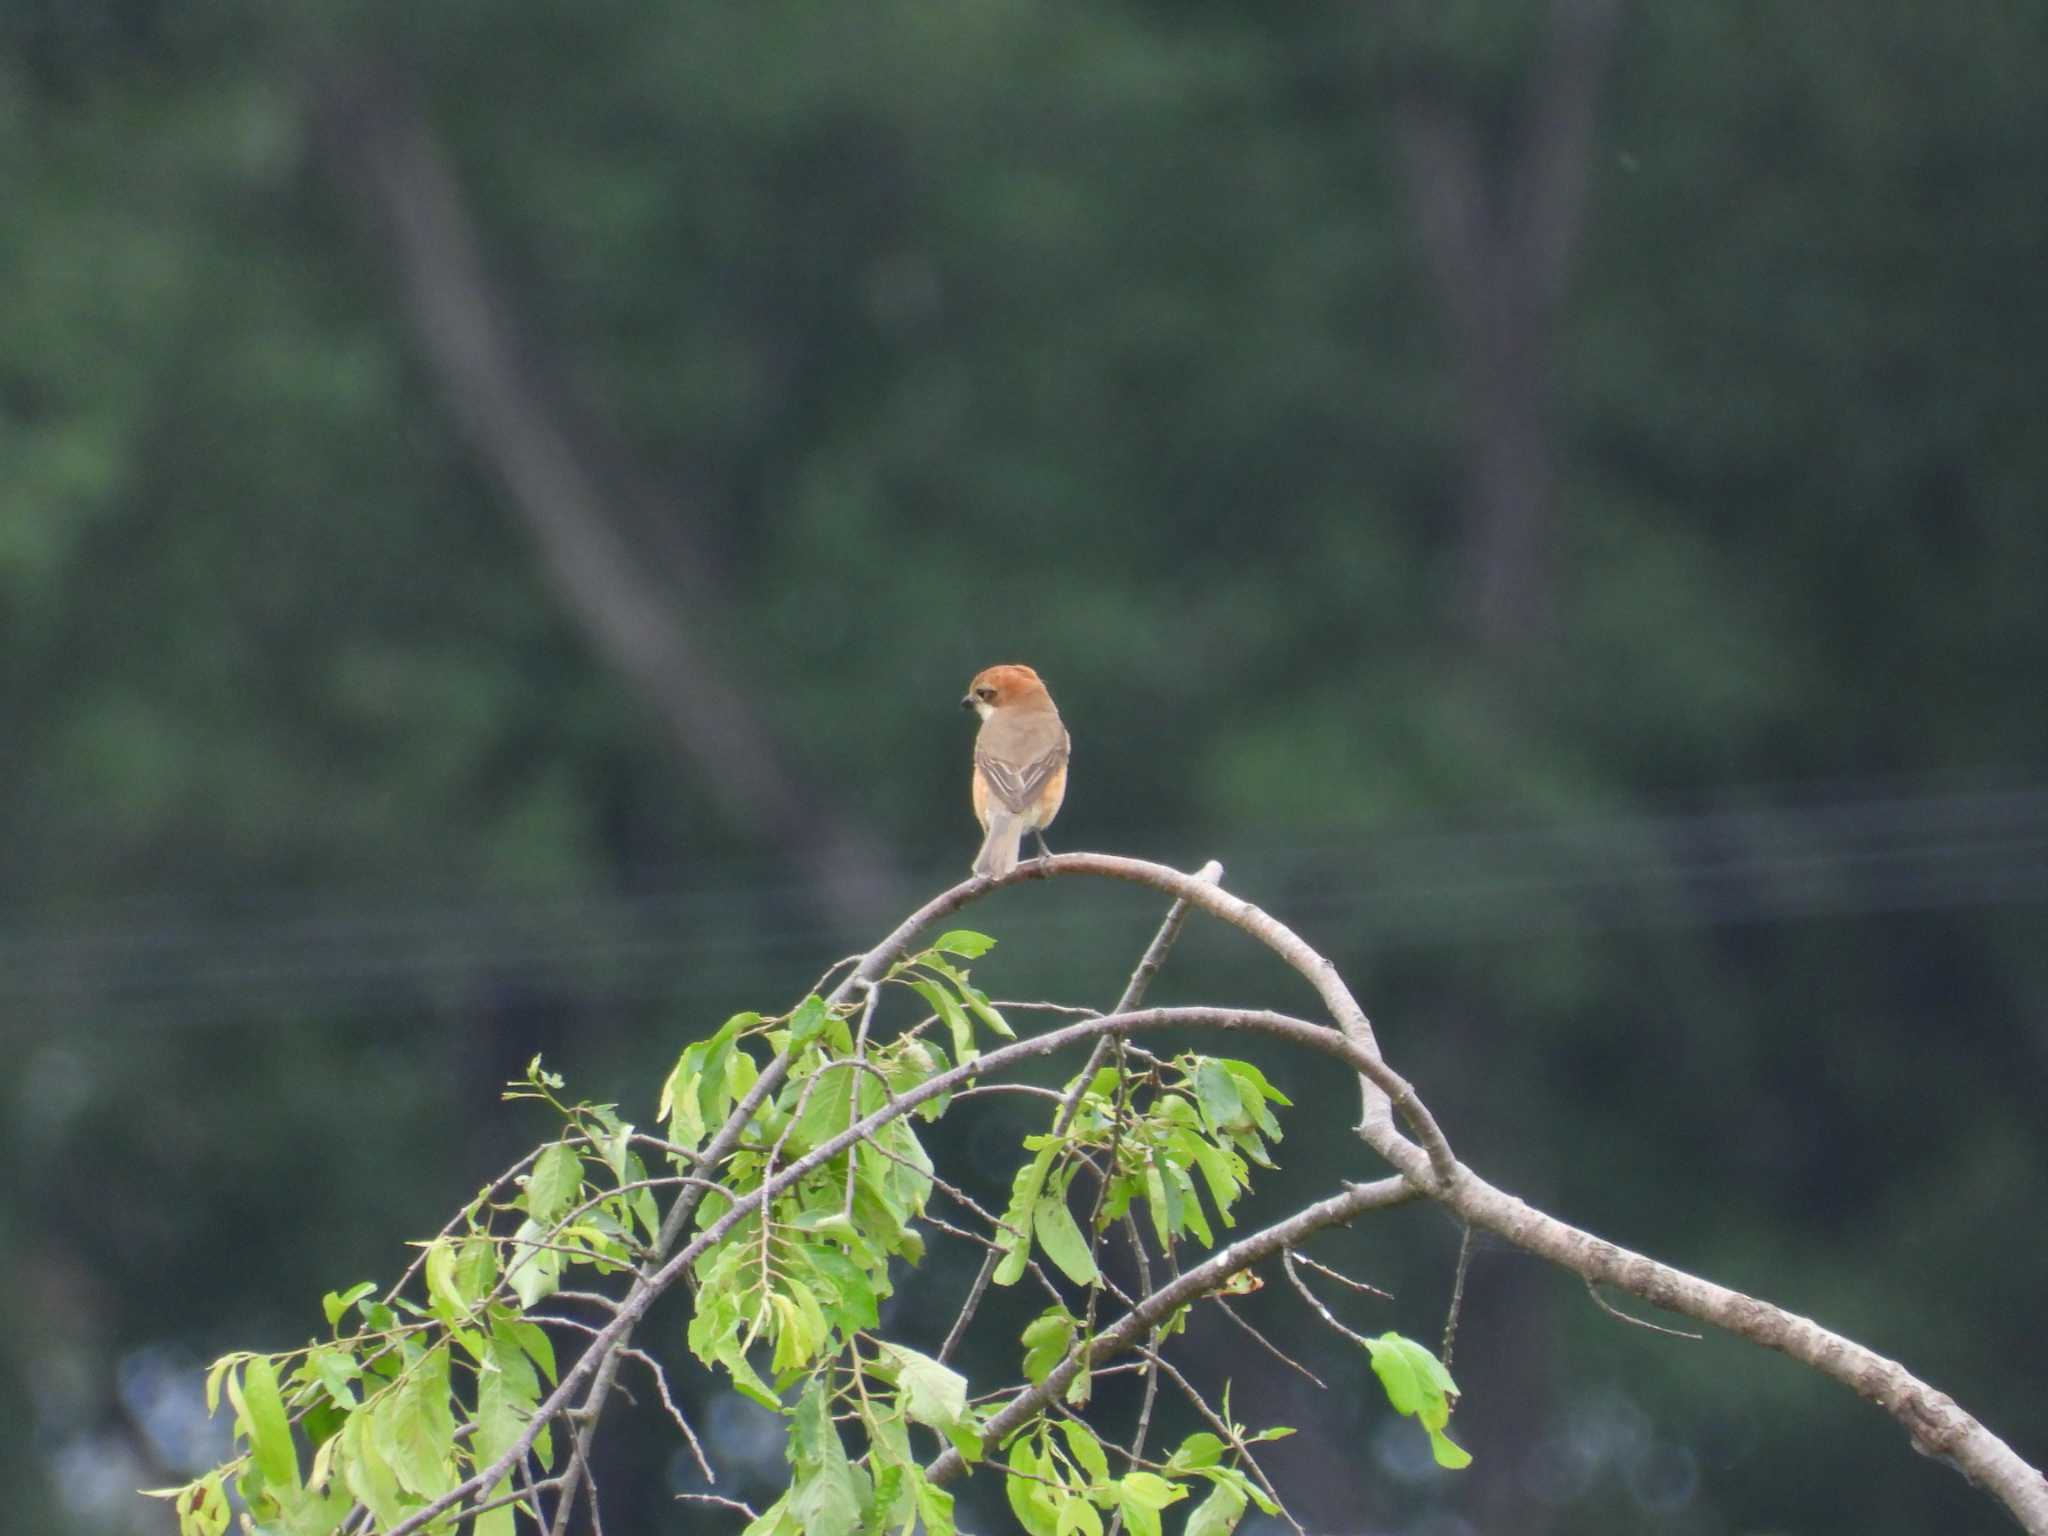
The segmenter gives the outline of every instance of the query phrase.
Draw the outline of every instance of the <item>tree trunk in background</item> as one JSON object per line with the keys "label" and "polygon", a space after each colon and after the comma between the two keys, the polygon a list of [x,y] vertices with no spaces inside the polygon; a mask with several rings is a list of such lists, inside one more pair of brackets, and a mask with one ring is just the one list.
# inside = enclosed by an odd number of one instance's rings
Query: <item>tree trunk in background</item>
{"label": "tree trunk in background", "polygon": [[1392,81],[1395,139],[1422,243],[1444,312],[1465,409],[1469,459],[1463,501],[1469,619],[1482,648],[1495,655],[1512,654],[1543,635],[1552,616],[1555,468],[1550,409],[1553,323],[1584,218],[1595,107],[1618,18],[1619,0],[1554,0],[1542,49],[1507,144],[1490,154],[1484,127],[1441,81],[1421,72]]}
{"label": "tree trunk in background", "polygon": [[[750,703],[733,658],[715,650],[715,637],[745,632],[720,595],[723,586],[687,533],[690,509],[662,505],[616,444],[600,447],[539,384],[508,296],[490,277],[477,229],[447,155],[412,90],[388,71],[327,74],[316,83],[313,110],[329,160],[356,190],[373,234],[388,249],[420,349],[466,442],[498,484],[540,556],[546,577],[588,640],[658,712],[717,812],[743,833],[779,849],[807,877],[828,917],[847,931],[864,931],[900,905],[901,876],[877,836],[844,815],[802,772]],[[645,547],[649,528],[662,530],[659,549]]]}

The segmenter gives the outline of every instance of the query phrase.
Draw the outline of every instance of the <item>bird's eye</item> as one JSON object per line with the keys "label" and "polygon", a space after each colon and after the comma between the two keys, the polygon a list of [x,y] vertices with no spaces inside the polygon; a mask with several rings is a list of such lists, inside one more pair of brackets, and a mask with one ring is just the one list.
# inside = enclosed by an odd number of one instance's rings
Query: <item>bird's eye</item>
{"label": "bird's eye", "polygon": [[986,702],[993,702],[996,696],[994,688],[984,687],[976,691],[979,698]]}

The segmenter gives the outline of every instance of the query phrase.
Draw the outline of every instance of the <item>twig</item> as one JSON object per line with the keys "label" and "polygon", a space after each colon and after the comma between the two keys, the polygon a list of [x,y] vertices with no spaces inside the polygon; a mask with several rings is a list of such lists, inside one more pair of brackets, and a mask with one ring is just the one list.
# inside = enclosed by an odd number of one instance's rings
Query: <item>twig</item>
{"label": "twig", "polygon": [[1447,1311],[1442,1338],[1441,1360],[1446,1372],[1451,1368],[1455,1338],[1460,1316],[1472,1245],[1472,1229],[1469,1222],[1462,1224],[1462,1236],[1455,1271],[1453,1291]]}
{"label": "twig", "polygon": [[1371,1350],[1371,1341],[1342,1323],[1335,1316],[1308,1287],[1294,1266],[1292,1251],[1282,1253],[1283,1265],[1288,1278],[1297,1290],[1328,1326],[1364,1349]]}
{"label": "twig", "polygon": [[1388,1301],[1397,1299],[1392,1293],[1372,1284],[1354,1279],[1302,1252],[1296,1252],[1294,1256],[1295,1262],[1313,1269],[1331,1279],[1354,1290],[1369,1294]]}
{"label": "twig", "polygon": [[1209,1297],[1209,1303],[1219,1309],[1225,1317],[1246,1333],[1274,1358],[1295,1371],[1321,1390],[1328,1390],[1326,1383],[1307,1367],[1284,1352],[1256,1327],[1242,1317],[1219,1295]]}
{"label": "twig", "polygon": [[941,1364],[948,1360],[973,1318],[986,1291],[994,1270],[1000,1261],[1000,1251],[992,1247],[984,1259],[961,1310],[955,1319],[936,1356]]}
{"label": "twig", "polygon": [[758,1521],[761,1517],[751,1506],[741,1501],[709,1493],[685,1492],[673,1496],[679,1501],[687,1501],[708,1504],[733,1510],[744,1515],[751,1521]]}
{"label": "twig", "polygon": [[1183,1373],[1155,1351],[1148,1349],[1155,1366],[1173,1380],[1197,1411],[1241,1457],[1268,1496],[1281,1509],[1281,1515],[1299,1536],[1308,1536],[1302,1526],[1287,1509],[1277,1489],[1237,1431],[1237,1427],[1215,1412]]}
{"label": "twig", "polygon": [[[1588,1296],[1605,1312],[1624,1323],[1662,1335],[1693,1341],[1703,1341],[1704,1335],[1691,1331],[1676,1329],[1628,1314],[1615,1307],[1600,1294],[1596,1283],[1588,1278],[1585,1283]],[[1449,1361],[1446,1355],[1445,1365],[1448,1370]]]}
{"label": "twig", "polygon": [[710,1466],[697,1436],[674,1402],[664,1368],[659,1361],[638,1347],[626,1346],[619,1351],[622,1356],[641,1362],[654,1377],[663,1406],[686,1440],[699,1467],[708,1482],[716,1483],[716,1477]]}

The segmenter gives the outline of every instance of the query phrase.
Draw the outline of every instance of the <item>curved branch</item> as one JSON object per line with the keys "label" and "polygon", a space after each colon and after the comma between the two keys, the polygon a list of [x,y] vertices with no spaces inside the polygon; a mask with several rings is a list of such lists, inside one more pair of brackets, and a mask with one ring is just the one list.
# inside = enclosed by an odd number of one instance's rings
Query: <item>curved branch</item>
{"label": "curved branch", "polygon": [[[1905,1428],[1915,1448],[1947,1460],[2006,1505],[2028,1532],[2048,1536],[2048,1481],[1984,1425],[1904,1367],[1803,1317],[1607,1242],[1545,1214],[1483,1180],[1455,1158],[1413,1088],[1383,1061],[1366,1017],[1331,964],[1275,918],[1197,877],[1140,860],[1072,853],[1022,866],[1012,880],[1087,874],[1143,884],[1185,900],[1260,940],[1309,980],[1337,1021],[1337,1030],[1262,1009],[1155,1008],[1085,1020],[1009,1045],[929,1079],[783,1169],[656,1267],[638,1276],[618,1312],[535,1412],[520,1439],[496,1462],[395,1527],[387,1536],[408,1536],[444,1511],[494,1485],[524,1456],[543,1426],[566,1408],[587,1379],[595,1397],[641,1316],[698,1256],[764,1202],[884,1124],[961,1083],[1099,1036],[1188,1025],[1263,1032],[1343,1061],[1380,1092],[1378,1106],[1369,1093],[1361,1135],[1402,1177],[1357,1186],[1226,1248],[1138,1303],[1096,1338],[1088,1363],[1132,1345],[1160,1318],[1242,1268],[1331,1223],[1418,1192],[1563,1269],[1787,1354],[1878,1404]],[[872,951],[832,994],[835,1003],[875,984],[923,928],[994,888],[998,883],[976,878],[935,897]],[[986,1427],[995,1439],[1027,1420],[1082,1367],[1076,1354],[1042,1384],[1011,1400]],[[788,1058],[777,1057],[705,1151],[711,1167],[736,1143],[741,1127],[787,1072]],[[679,1198],[663,1228],[663,1250],[675,1240],[702,1193],[693,1186]],[[1408,1141],[1390,1123],[1396,1107],[1422,1141]],[[957,1475],[947,1456],[933,1462],[933,1474]]]}

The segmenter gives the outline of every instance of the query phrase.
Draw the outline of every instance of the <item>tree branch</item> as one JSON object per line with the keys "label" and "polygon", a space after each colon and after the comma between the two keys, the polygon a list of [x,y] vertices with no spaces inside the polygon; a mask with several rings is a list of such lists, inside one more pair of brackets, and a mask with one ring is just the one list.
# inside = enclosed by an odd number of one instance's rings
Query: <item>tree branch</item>
{"label": "tree branch", "polygon": [[[405,1536],[499,1481],[524,1457],[543,1425],[568,1408],[587,1380],[596,1396],[645,1310],[706,1250],[784,1189],[899,1116],[965,1082],[1101,1036],[1196,1026],[1258,1032],[1339,1060],[1374,1086],[1387,1113],[1366,1115],[1358,1133],[1400,1176],[1353,1186],[1217,1253],[1138,1301],[1037,1385],[1015,1395],[984,1427],[995,1443],[1057,1399],[1078,1370],[1133,1347],[1155,1324],[1240,1271],[1332,1224],[1423,1194],[1467,1220],[1593,1283],[1605,1285],[1787,1354],[1879,1405],[1905,1428],[1915,1448],[1949,1461],[2007,1506],[2029,1532],[2048,1536],[2048,1481],[1978,1420],[1898,1364],[1803,1317],[1617,1246],[1530,1207],[1457,1162],[1415,1090],[1382,1060],[1369,1024],[1332,965],[1278,920],[1207,882],[1162,866],[1102,855],[1070,854],[1024,866],[1011,880],[1085,875],[1127,880],[1174,895],[1259,939],[1313,983],[1340,1027],[1334,1029],[1261,1009],[1153,1008],[1083,1020],[1003,1047],[928,1079],[781,1169],[680,1249],[637,1276],[616,1314],[538,1408],[518,1441],[498,1460],[393,1528],[387,1536]],[[835,1002],[874,985],[924,926],[996,887],[978,878],[941,893],[867,955],[833,994]],[[702,1166],[715,1169],[737,1141],[739,1129],[787,1072],[787,1058],[779,1056],[715,1138]],[[663,1252],[679,1235],[702,1192],[693,1185],[680,1195],[663,1227]],[[931,1464],[927,1475],[943,1481],[964,1469],[951,1450]],[[1412,1141],[1392,1125],[1394,1108],[1418,1136]]]}
{"label": "tree branch", "polygon": [[646,477],[626,469],[599,470],[599,455],[542,388],[513,320],[511,305],[490,272],[482,240],[454,167],[415,96],[399,74],[358,62],[352,71],[331,68],[315,89],[314,111],[329,156],[364,194],[394,267],[421,352],[456,425],[541,553],[544,575],[590,642],[658,712],[721,816],[811,872],[836,923],[855,929],[895,905],[902,884],[885,845],[806,784],[789,748],[767,726],[734,678],[732,659],[716,654],[711,637],[734,632],[707,560],[690,546],[673,508],[651,508],[639,521],[662,528],[671,557],[667,581],[628,534],[626,504]]}

